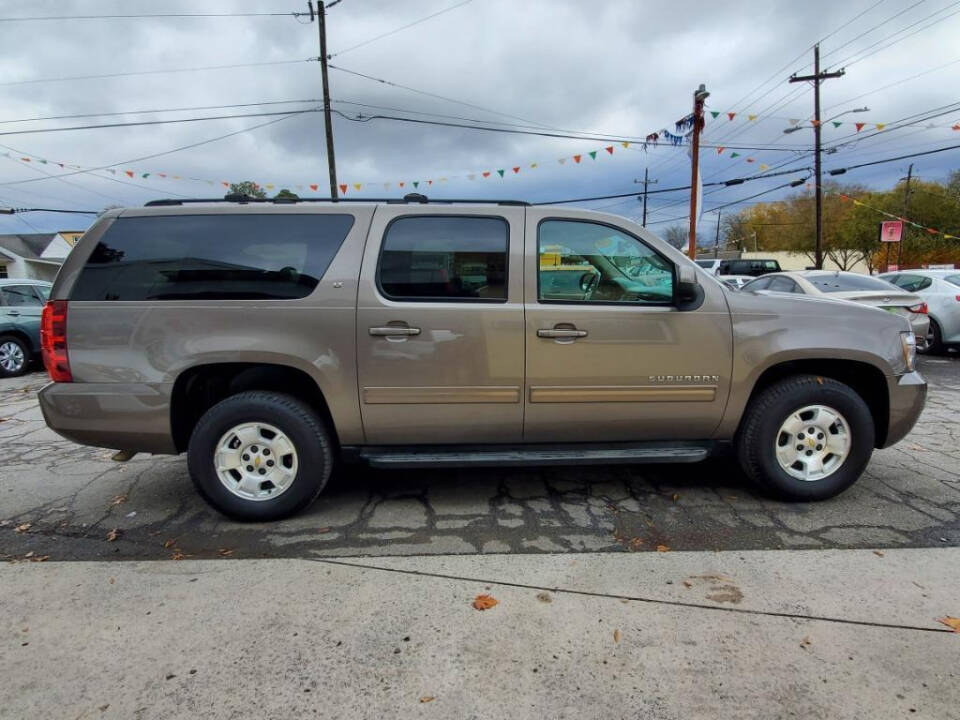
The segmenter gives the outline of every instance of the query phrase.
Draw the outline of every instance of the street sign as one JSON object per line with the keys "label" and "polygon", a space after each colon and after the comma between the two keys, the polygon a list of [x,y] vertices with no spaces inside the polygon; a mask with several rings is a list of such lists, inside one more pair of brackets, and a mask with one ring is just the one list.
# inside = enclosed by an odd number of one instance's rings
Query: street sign
{"label": "street sign", "polygon": [[885,221],[880,224],[880,233],[879,242],[900,243],[903,229],[903,221]]}
{"label": "street sign", "polygon": [[887,264],[887,272],[891,272],[898,271],[900,267],[896,264]]}

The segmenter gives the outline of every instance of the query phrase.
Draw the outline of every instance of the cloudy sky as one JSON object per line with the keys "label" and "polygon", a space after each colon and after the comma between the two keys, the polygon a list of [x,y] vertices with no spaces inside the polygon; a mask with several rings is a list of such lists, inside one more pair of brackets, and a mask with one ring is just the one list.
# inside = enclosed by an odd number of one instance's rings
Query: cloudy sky
{"label": "cloudy sky", "polygon": [[[823,160],[826,170],[960,143],[958,94],[960,3],[952,0],[836,0],[662,3],[642,0],[343,0],[328,12],[331,96],[344,116],[383,115],[591,137],[584,139],[506,133],[377,119],[364,122],[334,117],[337,171],[349,197],[398,196],[414,183],[436,197],[502,197],[536,201],[634,192],[646,167],[661,189],[689,184],[690,170],[685,147],[641,147],[644,136],[668,128],[691,110],[693,90],[703,82],[710,93],[704,144],[701,169],[707,182],[798,168],[796,173],[705,191],[706,211],[804,177],[811,162],[812,129],[783,134],[793,121],[808,126],[814,99],[808,84],[787,84],[791,72],[812,73],[812,44],[821,39],[824,68],[846,67],[846,75],[823,84],[824,120],[857,107],[870,111],[845,116],[823,130],[825,146],[840,146]],[[282,0],[126,1],[7,0],[0,3],[0,106],[0,190],[0,206],[99,209],[111,204],[138,205],[152,198],[220,195],[223,181],[251,180],[319,195],[328,183],[322,114],[310,113],[52,132],[51,128],[316,109],[320,88],[316,24],[286,13],[306,10],[305,3]],[[86,227],[86,216],[33,213],[0,217],[0,233]],[[661,230],[687,213],[689,196],[682,191],[650,196],[650,223]],[[12,21],[25,17],[175,13],[284,13],[277,16]],[[909,159],[850,171],[843,180],[888,188],[905,174]],[[914,172],[925,179],[941,179],[960,164],[959,150],[914,159]],[[641,204],[632,197],[581,203],[637,218]],[[716,214],[706,213],[700,231],[714,227]],[[757,200],[773,199],[786,190],[773,190]],[[853,122],[867,123],[858,135]]]}

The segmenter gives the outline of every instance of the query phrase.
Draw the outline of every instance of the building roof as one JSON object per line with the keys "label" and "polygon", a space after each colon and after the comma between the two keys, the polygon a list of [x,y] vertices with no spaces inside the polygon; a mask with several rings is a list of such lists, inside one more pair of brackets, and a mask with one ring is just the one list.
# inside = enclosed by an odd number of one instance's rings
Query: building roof
{"label": "building roof", "polygon": [[31,234],[0,235],[0,248],[25,259],[39,259],[43,252],[58,233],[38,233]]}

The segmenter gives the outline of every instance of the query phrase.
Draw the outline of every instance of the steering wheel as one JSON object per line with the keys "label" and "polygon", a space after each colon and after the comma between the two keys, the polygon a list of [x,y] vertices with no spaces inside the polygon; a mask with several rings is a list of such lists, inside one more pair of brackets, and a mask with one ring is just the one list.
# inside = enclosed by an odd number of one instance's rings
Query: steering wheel
{"label": "steering wheel", "polygon": [[584,294],[584,299],[589,299],[599,284],[600,275],[592,272],[586,272],[581,275],[579,282],[580,289]]}

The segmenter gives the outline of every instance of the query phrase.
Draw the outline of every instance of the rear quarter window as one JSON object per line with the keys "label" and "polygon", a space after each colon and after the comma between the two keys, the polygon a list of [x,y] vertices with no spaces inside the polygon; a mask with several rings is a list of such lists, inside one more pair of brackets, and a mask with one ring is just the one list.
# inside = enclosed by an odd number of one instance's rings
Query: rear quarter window
{"label": "rear quarter window", "polygon": [[304,298],[314,290],[352,227],[355,218],[348,214],[275,215],[219,214],[117,218],[93,250],[74,287],[70,299],[91,301],[234,300],[271,300]]}

